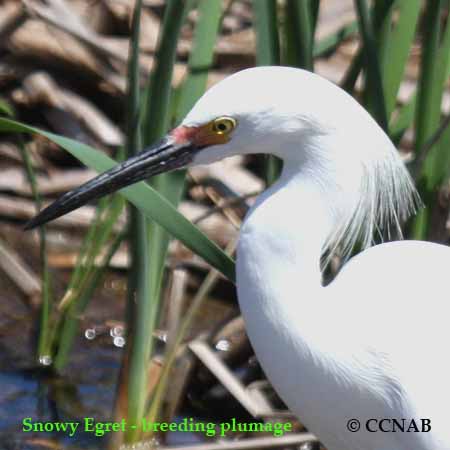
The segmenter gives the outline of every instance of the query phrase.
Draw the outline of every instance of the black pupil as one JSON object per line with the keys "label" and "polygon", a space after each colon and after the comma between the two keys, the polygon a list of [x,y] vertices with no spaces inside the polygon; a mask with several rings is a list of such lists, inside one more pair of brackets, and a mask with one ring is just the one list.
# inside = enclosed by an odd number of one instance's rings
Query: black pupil
{"label": "black pupil", "polygon": [[227,129],[227,127],[225,123],[219,123],[217,126],[218,130],[221,131],[226,131]]}

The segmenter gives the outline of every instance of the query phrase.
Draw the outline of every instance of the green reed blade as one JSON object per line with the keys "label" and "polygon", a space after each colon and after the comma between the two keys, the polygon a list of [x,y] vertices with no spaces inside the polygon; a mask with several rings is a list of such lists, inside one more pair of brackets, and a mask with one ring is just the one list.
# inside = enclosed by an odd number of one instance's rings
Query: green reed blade
{"label": "green reed blade", "polygon": [[[144,212],[146,216],[156,221],[171,234],[178,239],[188,248],[201,257],[233,282],[235,277],[233,261],[214,243],[208,238],[195,226],[182,215],[165,199],[144,182],[140,182],[123,189],[119,192]],[[0,131],[39,134],[51,140],[78,159],[84,164],[98,172],[103,172],[115,166],[116,162],[103,153],[87,145],[71,139],[48,132],[4,118],[0,118]]]}

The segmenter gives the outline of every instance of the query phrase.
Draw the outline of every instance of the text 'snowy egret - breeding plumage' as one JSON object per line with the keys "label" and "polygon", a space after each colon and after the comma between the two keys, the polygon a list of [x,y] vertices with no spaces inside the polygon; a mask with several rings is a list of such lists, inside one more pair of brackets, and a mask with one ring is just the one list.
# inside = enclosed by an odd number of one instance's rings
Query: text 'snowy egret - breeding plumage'
{"label": "text 'snowy egret - breeding plumage'", "polygon": [[[334,280],[325,287],[322,282],[321,261],[338,251],[347,256],[357,240],[370,247],[373,235],[390,229],[398,233],[401,222],[414,212],[418,199],[413,184],[392,143],[366,111],[344,91],[318,76],[298,69],[273,67],[244,70],[217,84],[200,99],[183,122],[158,144],[64,196],[30,222],[29,227],[38,225],[76,208],[87,201],[158,173],[183,166],[209,163],[232,155],[262,153],[273,154],[284,160],[280,179],[259,197],[243,222],[237,253],[237,285],[239,301],[251,341],[265,372],[286,404],[330,450],[450,450],[450,365],[447,356],[450,333],[447,316],[449,296],[447,279],[450,260],[450,249],[443,245],[409,241],[386,243],[365,250],[348,261]],[[420,428],[422,418],[430,421],[431,432],[371,432],[364,427],[369,419],[414,420]],[[347,422],[352,418],[360,420],[361,428],[357,433],[347,430]]]}

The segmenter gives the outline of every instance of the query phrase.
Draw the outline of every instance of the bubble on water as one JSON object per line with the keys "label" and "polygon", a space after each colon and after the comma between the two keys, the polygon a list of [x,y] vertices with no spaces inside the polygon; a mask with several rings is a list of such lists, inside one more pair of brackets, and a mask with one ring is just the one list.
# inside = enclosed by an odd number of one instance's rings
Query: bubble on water
{"label": "bubble on water", "polygon": [[230,340],[222,339],[218,341],[215,346],[216,350],[223,351],[229,351],[231,346]]}
{"label": "bubble on water", "polygon": [[306,443],[302,443],[304,444],[300,445],[299,450],[312,450],[313,448],[313,444],[312,444],[308,442]]}
{"label": "bubble on water", "polygon": [[110,336],[114,338],[117,337],[123,337],[124,333],[124,328],[121,326],[115,326],[110,329]]}
{"label": "bubble on water", "polygon": [[85,338],[89,340],[94,340],[97,334],[95,329],[94,328],[90,328],[85,330]]}
{"label": "bubble on water", "polygon": [[120,336],[115,336],[113,340],[113,344],[117,347],[121,348],[124,347],[124,346],[126,342],[124,337]]}
{"label": "bubble on water", "polygon": [[51,356],[47,355],[43,355],[39,357],[39,363],[44,366],[50,366],[52,364],[52,360]]}

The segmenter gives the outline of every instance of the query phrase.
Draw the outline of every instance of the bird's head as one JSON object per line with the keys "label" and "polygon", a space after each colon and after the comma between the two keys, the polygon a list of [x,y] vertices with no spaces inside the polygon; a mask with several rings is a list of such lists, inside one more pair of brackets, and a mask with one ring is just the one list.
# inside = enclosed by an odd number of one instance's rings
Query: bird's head
{"label": "bird's head", "polygon": [[[108,171],[101,174],[78,188],[66,193],[26,224],[27,229],[41,225],[73,210],[88,202],[116,191],[134,183],[164,172],[193,165],[210,163],[237,154],[264,153],[275,153],[280,146],[279,138],[281,133],[284,137],[283,144],[287,145],[290,139],[298,141],[302,135],[306,136],[313,128],[313,120],[300,120],[299,105],[292,97],[298,98],[298,91],[302,86],[302,78],[309,79],[313,77],[322,80],[318,77],[301,70],[278,67],[263,67],[244,70],[225,79],[207,91],[198,101],[180,125],[169,132],[163,139]],[[307,111],[308,90],[303,87],[304,95],[303,109]],[[292,83],[292,75],[298,83]]]}
{"label": "bird's head", "polygon": [[[340,198],[341,209],[346,211],[342,216],[342,227],[338,234],[344,235],[352,222],[357,222],[355,229],[367,227],[366,240],[371,236],[372,225],[391,221],[397,224],[397,217],[407,216],[414,201],[414,187],[393,146],[386,135],[365,110],[348,94],[323,78],[303,70],[284,67],[261,67],[241,71],[225,79],[207,91],[198,101],[180,125],[168,133],[163,139],[108,171],[103,173],[76,189],[65,194],[27,223],[26,228],[38,226],[69,212],[90,201],[119,190],[129,185],[167,171],[199,164],[206,164],[237,154],[269,153],[281,157],[285,163],[285,174],[296,173],[306,167],[303,172],[316,177],[321,185],[328,185],[327,190]],[[379,205],[391,205],[386,214]],[[335,199],[331,203],[337,208]]]}
{"label": "bird's head", "polygon": [[284,67],[260,67],[241,71],[225,79],[208,90],[198,101],[177,129],[172,131],[171,135],[182,140],[188,137],[194,146],[191,164],[207,164],[236,154],[277,154],[284,157],[283,152],[293,144],[298,148],[303,140],[314,134],[321,134],[325,128],[323,119],[323,112],[316,113],[318,101],[317,93],[321,85],[332,86],[329,82],[307,71]]}

